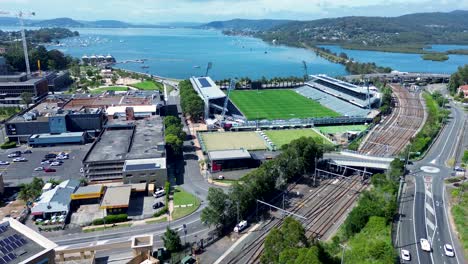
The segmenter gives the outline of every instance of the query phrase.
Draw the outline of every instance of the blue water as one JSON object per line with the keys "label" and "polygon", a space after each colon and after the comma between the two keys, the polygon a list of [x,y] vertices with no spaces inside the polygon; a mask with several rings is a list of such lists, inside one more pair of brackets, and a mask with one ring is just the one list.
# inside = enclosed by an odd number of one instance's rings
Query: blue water
{"label": "blue water", "polygon": [[[351,58],[360,62],[374,62],[380,66],[390,67],[394,70],[405,72],[416,72],[439,73],[445,73],[449,74],[457,71],[457,67],[468,64],[468,55],[449,55],[449,60],[440,62],[434,61],[423,60],[420,54],[392,53],[388,52],[370,51],[354,50],[344,49],[339,46],[331,45],[325,45],[321,47],[327,48],[336,53],[344,52]],[[432,50],[443,50],[452,49],[453,45],[434,45]],[[465,46],[456,46],[459,47],[467,47]]]}
{"label": "blue water", "polygon": [[444,52],[449,50],[460,49],[468,49],[468,45],[441,45],[437,44],[439,45],[431,45],[430,48],[425,48],[425,50],[435,51],[440,52]]}
{"label": "blue water", "polygon": [[[73,56],[80,57],[84,55],[112,54],[119,61],[142,59],[148,59],[144,64],[136,63],[116,64],[117,67],[143,72],[147,72],[155,75],[176,78],[185,78],[195,75],[204,75],[207,63],[212,61],[213,65],[209,75],[216,79],[221,79],[235,77],[249,77],[253,79],[258,79],[262,77],[289,76],[295,76],[302,77],[305,73],[301,62],[306,60],[310,74],[324,73],[334,76],[347,74],[343,66],[335,64],[316,56],[314,52],[303,49],[280,46],[272,46],[258,39],[245,37],[227,36],[218,31],[187,29],[175,28],[177,29],[77,29],[80,33],[80,37],[62,40],[64,47],[49,46],[48,49],[55,48]],[[143,64],[150,67],[146,69],[140,68]]]}

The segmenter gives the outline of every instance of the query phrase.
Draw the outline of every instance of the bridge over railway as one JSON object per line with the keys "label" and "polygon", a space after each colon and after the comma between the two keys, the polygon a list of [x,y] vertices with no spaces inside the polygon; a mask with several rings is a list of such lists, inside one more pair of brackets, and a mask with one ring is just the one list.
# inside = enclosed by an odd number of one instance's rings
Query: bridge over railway
{"label": "bridge over railway", "polygon": [[335,164],[340,166],[357,167],[377,169],[385,170],[389,168],[390,164],[393,160],[393,158],[388,158],[384,157],[367,155],[353,152],[341,151],[343,152],[326,153],[323,158],[330,160]]}
{"label": "bridge over railway", "polygon": [[400,81],[407,82],[414,82],[418,81],[423,82],[442,82],[447,83],[450,78],[450,74],[438,73],[423,73],[401,72],[397,72],[393,73],[377,73],[373,74],[355,75],[351,75],[345,76],[346,81],[359,80],[365,78],[371,79],[374,78],[385,79],[389,81],[393,81],[400,82]]}

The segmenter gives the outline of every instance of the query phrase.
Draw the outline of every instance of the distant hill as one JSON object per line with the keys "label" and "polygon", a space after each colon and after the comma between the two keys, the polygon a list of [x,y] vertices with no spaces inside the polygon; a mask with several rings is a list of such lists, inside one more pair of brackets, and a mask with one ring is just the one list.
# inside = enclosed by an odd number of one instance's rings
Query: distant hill
{"label": "distant hill", "polygon": [[82,27],[86,26],[84,24],[70,18],[56,18],[54,19],[44,20],[33,22],[27,24],[28,26],[43,27],[69,27],[73,28],[78,27]]}
{"label": "distant hill", "polygon": [[261,31],[268,30],[275,27],[287,24],[293,20],[283,20],[263,19],[259,20],[237,19],[232,20],[224,21],[215,21],[205,24],[198,26],[201,28],[210,28],[222,30],[228,30],[251,31]]}
{"label": "distant hill", "polygon": [[85,27],[102,28],[125,28],[132,27],[132,24],[116,20],[100,20],[96,21],[84,21],[80,22],[83,23]]}

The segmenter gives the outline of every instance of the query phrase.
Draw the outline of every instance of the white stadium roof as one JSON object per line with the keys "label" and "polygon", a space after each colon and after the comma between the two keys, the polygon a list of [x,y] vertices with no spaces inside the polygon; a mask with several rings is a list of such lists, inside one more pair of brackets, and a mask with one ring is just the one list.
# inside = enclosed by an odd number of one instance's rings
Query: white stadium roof
{"label": "white stadium roof", "polygon": [[191,77],[190,80],[193,86],[197,92],[200,96],[206,99],[217,99],[227,97],[224,93],[216,84],[210,77]]}

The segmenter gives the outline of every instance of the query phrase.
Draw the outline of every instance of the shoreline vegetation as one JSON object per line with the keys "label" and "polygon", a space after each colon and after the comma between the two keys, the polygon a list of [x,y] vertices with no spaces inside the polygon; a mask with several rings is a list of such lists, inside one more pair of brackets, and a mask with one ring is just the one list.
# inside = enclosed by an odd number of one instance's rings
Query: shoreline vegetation
{"label": "shoreline vegetation", "polygon": [[448,55],[447,55],[444,53],[431,53],[427,54],[424,54],[421,56],[423,60],[440,61],[445,61],[449,59]]}

